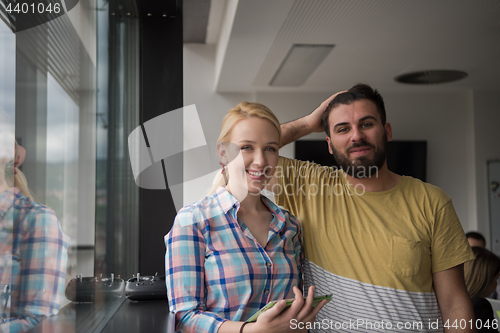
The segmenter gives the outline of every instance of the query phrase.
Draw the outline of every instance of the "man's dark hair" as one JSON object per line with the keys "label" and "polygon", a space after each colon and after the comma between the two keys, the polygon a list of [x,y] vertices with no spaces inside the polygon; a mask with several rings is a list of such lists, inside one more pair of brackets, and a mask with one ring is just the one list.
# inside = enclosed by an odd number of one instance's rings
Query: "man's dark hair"
{"label": "man's dark hair", "polygon": [[363,100],[365,99],[371,101],[375,104],[381,119],[382,125],[385,125],[386,121],[386,114],[384,102],[382,97],[378,91],[366,84],[357,84],[349,89],[347,92],[342,93],[338,95],[331,101],[322,117],[322,124],[327,135],[330,137],[329,119],[329,115],[332,109],[333,109],[340,105],[348,105],[356,101]]}
{"label": "man's dark hair", "polygon": [[472,238],[481,241],[486,245],[486,240],[484,236],[481,233],[473,231],[469,231],[471,232],[467,232],[466,235],[467,238]]}

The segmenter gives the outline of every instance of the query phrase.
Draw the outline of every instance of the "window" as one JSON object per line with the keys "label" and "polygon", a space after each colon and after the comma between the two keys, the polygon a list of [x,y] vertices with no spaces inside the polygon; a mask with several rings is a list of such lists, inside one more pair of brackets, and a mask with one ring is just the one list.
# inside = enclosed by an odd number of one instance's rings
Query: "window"
{"label": "window", "polygon": [[[63,232],[70,237],[65,287],[76,275],[101,277],[115,276],[126,280],[139,271],[139,220],[140,190],[134,180],[128,152],[128,136],[140,123],[139,89],[140,85],[139,64],[139,14],[135,2],[120,3],[106,0],[80,1],[68,14],[14,34],[16,20],[1,9],[6,0],[0,0],[0,106],[15,124],[15,138],[27,150],[27,157],[21,168],[37,201],[55,211]],[[80,316],[75,324],[78,331],[92,331],[102,326],[117,307],[114,301],[90,307],[88,316]],[[64,298],[59,315],[73,311],[74,305]],[[164,258],[161,254],[153,262],[162,264]],[[163,235],[159,239],[159,246],[163,249]]]}
{"label": "window", "polygon": [[[5,11],[3,0],[0,8],[0,108],[15,125],[15,138],[27,151],[27,158],[21,167],[36,201],[54,210],[64,233],[70,237],[65,287],[75,275],[105,277],[112,273],[126,280],[138,270],[138,189],[131,174],[127,142],[128,134],[139,125],[138,90],[138,15],[118,17],[109,24],[109,1],[81,2],[66,15],[14,34],[16,20]],[[60,307],[71,303],[65,297]]]}

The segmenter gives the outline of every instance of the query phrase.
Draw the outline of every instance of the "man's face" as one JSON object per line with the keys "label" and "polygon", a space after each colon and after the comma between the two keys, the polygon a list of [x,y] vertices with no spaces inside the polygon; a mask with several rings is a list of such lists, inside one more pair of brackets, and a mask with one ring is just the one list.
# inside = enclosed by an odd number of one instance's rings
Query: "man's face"
{"label": "man's face", "polygon": [[347,105],[341,105],[332,110],[329,116],[330,132],[330,137],[326,138],[329,145],[329,150],[336,160],[339,166],[347,173],[356,178],[363,178],[375,175],[386,162],[387,141],[392,140],[392,131],[389,123],[382,125],[381,120],[374,103],[368,100],[360,100]]}

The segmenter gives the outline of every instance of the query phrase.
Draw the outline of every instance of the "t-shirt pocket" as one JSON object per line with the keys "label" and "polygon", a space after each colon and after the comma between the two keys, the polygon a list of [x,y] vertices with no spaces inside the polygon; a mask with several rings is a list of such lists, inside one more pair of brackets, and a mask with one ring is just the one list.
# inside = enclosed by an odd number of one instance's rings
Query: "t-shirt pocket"
{"label": "t-shirt pocket", "polygon": [[412,240],[398,236],[392,234],[391,243],[391,269],[396,273],[402,276],[416,276],[423,265],[425,257],[425,247],[422,241],[418,241]]}

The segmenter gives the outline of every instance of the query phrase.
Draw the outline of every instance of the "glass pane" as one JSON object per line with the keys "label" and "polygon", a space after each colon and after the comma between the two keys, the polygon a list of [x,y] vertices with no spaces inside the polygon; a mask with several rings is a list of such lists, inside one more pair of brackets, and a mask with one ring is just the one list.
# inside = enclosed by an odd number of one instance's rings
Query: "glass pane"
{"label": "glass pane", "polygon": [[[71,245],[77,245],[77,235],[76,224],[78,217],[77,211],[78,177],[79,111],[79,107],[75,103],[49,73],[48,77],[47,94],[47,161],[46,173],[47,177],[46,198],[46,204],[55,211],[64,230],[72,238]],[[93,244],[93,237],[87,240],[89,244]]]}
{"label": "glass pane", "polygon": [[[26,158],[20,169],[25,175],[31,194],[17,194],[21,184],[16,181],[7,191],[0,191],[4,202],[0,202],[15,218],[0,225],[0,232],[7,236],[0,239],[3,251],[13,259],[10,265],[1,265],[0,278],[8,287],[2,297],[2,319],[0,331],[25,331],[41,323],[48,323],[47,318],[56,314],[71,301],[65,298],[65,286],[78,274],[94,276],[96,123],[95,82],[96,70],[95,39],[95,12],[89,5],[76,7],[72,13],[15,34],[1,20],[0,25],[0,108],[4,114],[9,114],[15,129],[15,138],[26,150]],[[8,193],[14,193],[10,205],[6,205],[5,198]]]}
{"label": "glass pane", "polygon": [[0,20],[0,109],[4,110],[13,121],[15,118],[15,52],[16,47],[15,38],[15,34],[7,26],[4,22]]}
{"label": "glass pane", "polygon": [[[115,280],[123,283],[138,271],[139,190],[134,181],[128,153],[128,134],[139,125],[139,18],[135,2],[93,0],[79,3],[67,13],[46,23],[40,24],[14,34],[16,18],[8,15],[0,21],[0,125],[2,129],[10,123],[11,129],[7,142],[1,156],[8,154],[9,158],[0,158],[0,194],[17,186],[12,180],[8,187],[3,186],[2,176],[9,162],[12,174],[14,169],[14,137],[26,151],[26,159],[19,169],[24,173],[31,192],[32,205],[38,205],[48,212],[59,232],[62,247],[48,256],[42,251],[36,253],[39,259],[45,261],[58,258],[60,271],[56,282],[50,286],[46,284],[52,277],[41,269],[40,280],[33,289],[40,289],[51,299],[49,312],[20,306],[22,326],[15,331],[25,331],[36,326],[33,332],[74,331],[90,332],[100,330],[124,299],[123,290],[110,298],[104,289],[94,288],[92,302],[77,303],[73,293],[75,282],[89,281],[101,283],[113,274]],[[16,279],[24,276],[11,259],[8,263],[1,260],[0,265],[0,281],[2,288],[8,286],[1,300],[8,299],[1,310],[5,322],[14,320],[11,315],[17,301],[9,293]],[[12,239],[14,218],[2,223],[0,201],[0,230],[6,237],[0,239],[0,247],[9,259],[15,251],[14,242],[1,241],[8,238]],[[131,15],[111,15],[109,7],[123,10]],[[30,260],[20,259],[18,265],[24,265]],[[0,326],[0,332],[8,330],[7,326]],[[62,318],[62,324],[53,318]]]}

